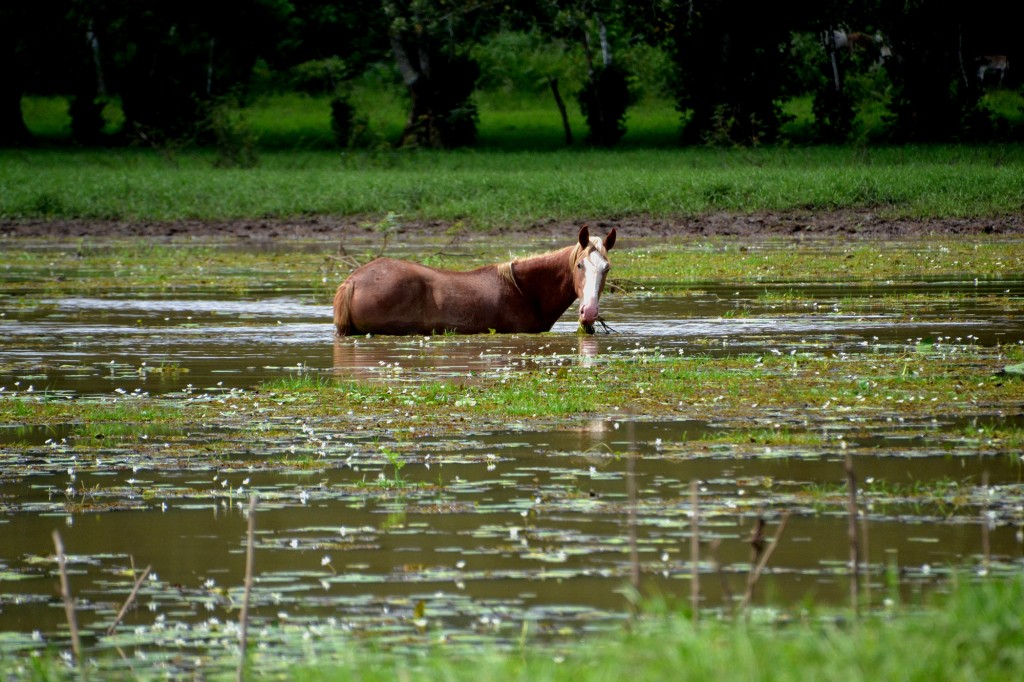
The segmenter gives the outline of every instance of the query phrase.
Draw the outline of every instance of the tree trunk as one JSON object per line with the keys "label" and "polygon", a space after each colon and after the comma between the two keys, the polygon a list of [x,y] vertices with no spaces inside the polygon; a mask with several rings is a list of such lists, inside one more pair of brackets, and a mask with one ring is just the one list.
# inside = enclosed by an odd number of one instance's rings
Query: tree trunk
{"label": "tree trunk", "polygon": [[433,114],[429,99],[429,60],[421,49],[416,51],[417,58],[414,62],[405,44],[399,36],[392,34],[390,40],[393,53],[399,70],[410,97],[410,111],[398,146],[421,146],[432,147],[441,145],[435,144],[437,135],[433,133]]}
{"label": "tree trunk", "polygon": [[33,137],[25,124],[21,108],[22,84],[18,74],[22,71],[18,68],[14,44],[9,36],[3,35],[4,31],[0,36],[0,146],[18,146],[32,143]]}
{"label": "tree trunk", "polygon": [[436,47],[430,37],[416,36],[408,37],[392,34],[390,40],[396,63],[410,95],[410,111],[400,145],[436,148],[449,148],[474,144],[476,137],[477,110],[471,98],[480,69],[471,58]]}
{"label": "tree trunk", "polygon": [[569,120],[565,103],[559,92],[558,79],[554,77],[548,77],[548,82],[561,117],[565,138],[566,146],[572,147],[573,142],[573,136]]}

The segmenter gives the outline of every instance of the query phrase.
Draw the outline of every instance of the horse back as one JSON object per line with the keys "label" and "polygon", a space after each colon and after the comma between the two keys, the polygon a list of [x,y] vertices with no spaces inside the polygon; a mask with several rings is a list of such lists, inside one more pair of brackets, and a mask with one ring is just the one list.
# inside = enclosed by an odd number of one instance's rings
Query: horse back
{"label": "horse back", "polygon": [[394,334],[435,333],[447,331],[480,332],[496,327],[496,311],[501,308],[504,287],[493,265],[466,272],[445,271],[412,262],[380,258],[356,269],[338,289],[334,299],[335,326],[339,335],[366,333]]}

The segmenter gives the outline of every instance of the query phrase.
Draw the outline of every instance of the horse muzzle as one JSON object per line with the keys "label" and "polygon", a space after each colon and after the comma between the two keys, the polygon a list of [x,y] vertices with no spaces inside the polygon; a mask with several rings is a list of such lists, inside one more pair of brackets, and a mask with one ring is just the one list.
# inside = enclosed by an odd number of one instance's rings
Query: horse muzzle
{"label": "horse muzzle", "polygon": [[581,304],[579,311],[579,319],[581,323],[588,325],[592,325],[597,319],[599,315],[599,308],[597,303],[595,300],[594,302]]}

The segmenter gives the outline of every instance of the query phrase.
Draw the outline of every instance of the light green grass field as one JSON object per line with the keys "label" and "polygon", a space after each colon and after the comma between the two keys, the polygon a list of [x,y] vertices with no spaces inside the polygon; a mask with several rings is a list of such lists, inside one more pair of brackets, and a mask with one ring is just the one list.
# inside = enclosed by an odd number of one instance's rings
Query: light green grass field
{"label": "light green grass field", "polygon": [[218,168],[216,152],[186,150],[174,153],[130,148],[104,151],[51,149],[0,152],[0,219],[63,219],[67,218],[151,220],[265,217],[382,215],[390,211],[411,219],[457,220],[474,227],[525,225],[542,220],[613,219],[634,214],[668,218],[717,211],[740,212],[857,209],[895,217],[963,217],[1019,214],[1024,206],[1024,146],[981,147],[831,148],[724,150],[707,148],[607,150],[579,149],[538,152],[483,151],[263,152],[255,169]]}
{"label": "light green grass field", "polygon": [[[629,112],[627,136],[616,150],[594,149],[585,144],[586,131],[576,103],[566,97],[575,143],[567,149],[558,111],[548,95],[513,96],[499,91],[480,94],[479,146],[450,152],[394,149],[390,143],[400,135],[405,117],[404,98],[392,89],[360,87],[352,91],[352,100],[370,125],[371,149],[342,150],[334,146],[330,130],[328,98],[289,94],[263,98],[235,113],[237,123],[254,143],[254,168],[226,167],[222,151],[183,145],[161,148],[79,149],[63,143],[70,127],[63,98],[25,98],[26,121],[43,142],[38,148],[0,151],[0,218],[11,220],[68,218],[146,220],[288,217],[309,215],[380,216],[392,211],[409,219],[460,222],[473,227],[526,225],[543,220],[581,220],[639,215],[668,218],[712,212],[868,210],[894,217],[963,217],[1013,215],[1024,209],[1024,145],[876,147],[772,147],[741,149],[678,146],[679,116],[669,101],[650,96]],[[790,102],[791,126],[806,126],[811,107],[806,98]],[[112,130],[122,119],[115,101],[105,110]],[[1013,93],[992,93],[1005,109],[1020,99]]]}

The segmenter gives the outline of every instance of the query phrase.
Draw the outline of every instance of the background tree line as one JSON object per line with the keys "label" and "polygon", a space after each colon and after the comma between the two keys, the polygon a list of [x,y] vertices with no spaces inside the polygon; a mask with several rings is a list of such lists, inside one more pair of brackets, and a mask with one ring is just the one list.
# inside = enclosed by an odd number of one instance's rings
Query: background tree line
{"label": "background tree line", "polygon": [[[0,6],[0,145],[30,144],[33,139],[22,117],[21,100],[26,93],[68,95],[73,140],[86,144],[209,142],[232,131],[220,121],[224,106],[239,106],[268,88],[333,92],[332,121],[339,141],[349,143],[360,124],[359,114],[344,93],[346,83],[373,68],[402,86],[407,96],[408,115],[399,144],[443,148],[474,144],[478,119],[473,92],[505,78],[518,87],[547,90],[563,114],[567,141],[572,140],[564,99],[574,100],[584,115],[591,144],[614,145],[626,131],[626,115],[643,85],[656,84],[677,103],[683,143],[759,144],[777,142],[786,119],[780,103],[799,94],[813,96],[815,140],[840,143],[848,138],[858,103],[870,94],[883,100],[893,142],[1019,139],[1022,132],[980,105],[987,87],[1015,88],[1019,81],[1008,67],[1018,44],[1003,13],[990,5],[983,14],[970,4],[951,0],[802,0],[770,4],[757,0],[536,0],[508,3],[486,0],[385,0],[363,3],[322,0],[223,0],[214,4],[185,0],[38,0]],[[567,89],[563,62],[529,64],[529,53],[507,48],[517,41],[582,56],[585,73]],[[118,136],[104,135],[103,106],[114,98],[119,102],[125,121]],[[527,70],[529,83],[514,83]]]}

